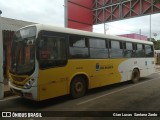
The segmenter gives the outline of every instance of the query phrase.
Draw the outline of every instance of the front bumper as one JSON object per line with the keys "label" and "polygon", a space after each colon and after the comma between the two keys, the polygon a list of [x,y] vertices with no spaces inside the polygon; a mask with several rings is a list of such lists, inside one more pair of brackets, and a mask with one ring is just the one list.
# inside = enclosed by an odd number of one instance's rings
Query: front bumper
{"label": "front bumper", "polygon": [[33,86],[29,89],[25,89],[19,88],[15,86],[9,81],[9,85],[12,92],[16,94],[25,98],[30,99],[37,101],[38,101],[38,95],[37,88],[38,90],[37,86]]}

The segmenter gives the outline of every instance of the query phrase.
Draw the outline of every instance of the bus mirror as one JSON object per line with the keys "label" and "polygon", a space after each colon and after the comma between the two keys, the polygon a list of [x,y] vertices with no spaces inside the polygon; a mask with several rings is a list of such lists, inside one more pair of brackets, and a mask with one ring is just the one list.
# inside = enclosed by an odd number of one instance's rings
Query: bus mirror
{"label": "bus mirror", "polygon": [[33,45],[34,44],[34,40],[28,40],[27,43],[27,45]]}

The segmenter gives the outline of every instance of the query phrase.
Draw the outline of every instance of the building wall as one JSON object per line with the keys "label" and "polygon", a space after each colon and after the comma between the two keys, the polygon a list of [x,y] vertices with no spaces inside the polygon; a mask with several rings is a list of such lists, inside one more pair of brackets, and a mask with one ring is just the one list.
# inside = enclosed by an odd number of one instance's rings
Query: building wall
{"label": "building wall", "polygon": [[18,29],[27,25],[35,24],[36,23],[25,21],[19,20],[8,18],[1,17],[1,27],[3,31],[2,30],[2,35],[0,35],[1,38],[2,36],[3,40],[3,57],[4,57],[1,63],[3,64],[4,72],[3,72],[4,74],[5,79],[7,76],[7,71],[9,70],[10,64],[10,58],[11,46],[14,32],[18,30]]}
{"label": "building wall", "polygon": [[143,40],[147,41],[147,36],[136,34],[125,34],[123,35],[117,35],[120,36],[130,38],[136,39]]}
{"label": "building wall", "polygon": [[7,77],[7,71],[9,70],[10,64],[10,59],[11,45],[13,37],[14,31],[3,30],[3,55],[4,59],[3,63],[4,73],[5,76],[3,77]]}

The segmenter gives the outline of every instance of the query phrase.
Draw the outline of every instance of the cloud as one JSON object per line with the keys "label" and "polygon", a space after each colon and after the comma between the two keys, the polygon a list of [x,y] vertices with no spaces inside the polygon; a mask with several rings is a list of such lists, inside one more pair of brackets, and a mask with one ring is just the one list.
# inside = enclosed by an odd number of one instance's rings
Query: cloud
{"label": "cloud", "polygon": [[58,1],[52,0],[3,0],[5,1],[0,1],[0,7],[3,13],[2,14],[3,17],[5,17],[22,20],[38,23],[42,23],[46,24],[57,25],[64,26],[64,5],[63,7],[64,1],[62,0],[56,0]]}
{"label": "cloud", "polygon": [[[141,32],[141,34],[146,36],[149,37],[150,37],[150,15],[148,15],[146,16],[139,17],[128,19],[123,20],[107,23],[106,24],[107,31],[105,32],[108,34],[115,35],[126,34],[135,33],[140,34],[140,30]],[[151,37],[152,37],[157,38],[155,39],[160,39],[160,28],[157,26],[160,26],[159,17],[160,19],[160,13],[155,14],[151,15]],[[100,25],[95,25],[94,28],[94,32],[104,33],[104,24]],[[155,33],[157,33],[157,36],[155,37],[154,34]]]}
{"label": "cloud", "polygon": [[[64,0],[1,0],[0,3],[0,8],[2,11],[3,12],[2,15],[4,17],[21,20],[33,22],[37,23],[41,23],[46,24],[58,26],[64,26]],[[141,34],[149,37],[150,27],[150,16],[144,16],[142,17],[133,18],[119,21],[118,21],[107,23],[106,24],[108,31],[107,29],[107,34],[118,35],[120,34],[137,33],[141,30]],[[160,24],[159,20],[160,16],[160,12],[159,14],[155,14],[151,15],[152,21],[151,19],[152,28],[151,26],[152,32],[152,38],[153,36],[154,38],[153,33],[157,33],[157,38],[160,38],[160,30],[159,28]],[[94,26],[94,32],[97,32],[104,33],[104,25],[102,24],[103,25],[98,25]]]}

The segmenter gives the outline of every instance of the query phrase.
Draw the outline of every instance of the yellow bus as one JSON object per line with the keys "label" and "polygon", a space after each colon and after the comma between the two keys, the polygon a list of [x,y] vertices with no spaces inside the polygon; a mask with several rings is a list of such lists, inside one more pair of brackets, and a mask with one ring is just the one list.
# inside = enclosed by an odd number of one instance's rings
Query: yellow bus
{"label": "yellow bus", "polygon": [[104,86],[129,80],[132,80],[134,83],[139,81],[139,78],[147,76],[154,72],[155,63],[153,46],[152,42],[133,39],[126,38],[117,36],[107,35],[66,28],[56,27],[45,25],[39,24],[27,26],[18,30],[15,34],[13,39],[11,51],[11,66],[9,72],[9,85],[12,92],[29,99],[39,101],[64,95],[70,94],[74,98],[78,98],[84,96],[88,89]]}

